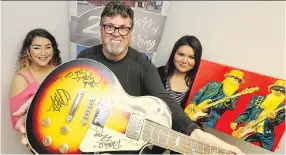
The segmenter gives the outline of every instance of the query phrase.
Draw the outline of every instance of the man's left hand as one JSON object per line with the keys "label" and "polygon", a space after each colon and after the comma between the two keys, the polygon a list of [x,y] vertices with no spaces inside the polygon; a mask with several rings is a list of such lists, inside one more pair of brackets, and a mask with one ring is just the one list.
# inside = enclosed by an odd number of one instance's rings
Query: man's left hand
{"label": "man's left hand", "polygon": [[277,113],[273,111],[273,112],[270,113],[268,117],[270,118],[268,119],[274,120],[276,118],[277,114]]}

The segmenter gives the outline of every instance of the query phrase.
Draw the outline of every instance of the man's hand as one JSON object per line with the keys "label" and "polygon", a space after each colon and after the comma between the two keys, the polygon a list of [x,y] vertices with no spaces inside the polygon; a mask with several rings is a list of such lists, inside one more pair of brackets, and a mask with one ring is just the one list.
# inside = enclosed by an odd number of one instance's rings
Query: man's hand
{"label": "man's hand", "polygon": [[199,141],[204,142],[211,145],[216,146],[225,150],[231,152],[236,155],[244,155],[244,154],[240,149],[235,146],[229,144],[225,142],[213,135],[205,132],[199,129],[195,129],[191,134],[190,136],[194,139]]}
{"label": "man's hand", "polygon": [[230,125],[231,129],[234,130],[236,129],[237,125],[237,123],[235,122],[231,122]]}
{"label": "man's hand", "polygon": [[203,109],[202,112],[207,113],[209,110],[210,109]]}
{"label": "man's hand", "polygon": [[276,118],[277,114],[277,113],[273,111],[273,112],[270,113],[268,117],[270,118],[268,119],[274,120]]}
{"label": "man's hand", "polygon": [[224,102],[229,102],[230,100],[230,98],[229,97],[225,97],[224,100]]}
{"label": "man's hand", "polygon": [[22,134],[22,138],[21,140],[22,144],[27,145],[28,143],[28,139],[27,141],[25,126],[26,114],[27,110],[29,107],[32,101],[33,97],[32,97],[28,99],[17,111],[12,114],[14,117],[18,117],[19,118],[15,126],[15,130],[21,133]]}

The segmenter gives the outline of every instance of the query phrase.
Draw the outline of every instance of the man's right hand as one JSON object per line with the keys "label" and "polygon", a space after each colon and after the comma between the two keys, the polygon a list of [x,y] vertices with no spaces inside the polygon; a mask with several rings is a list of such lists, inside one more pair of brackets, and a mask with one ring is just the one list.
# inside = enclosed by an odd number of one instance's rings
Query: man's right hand
{"label": "man's right hand", "polygon": [[21,133],[22,134],[22,138],[21,140],[22,144],[26,145],[28,144],[28,140],[27,140],[25,127],[26,113],[32,101],[33,97],[32,97],[28,99],[17,111],[12,114],[14,117],[18,117],[19,118],[15,126],[15,130]]}

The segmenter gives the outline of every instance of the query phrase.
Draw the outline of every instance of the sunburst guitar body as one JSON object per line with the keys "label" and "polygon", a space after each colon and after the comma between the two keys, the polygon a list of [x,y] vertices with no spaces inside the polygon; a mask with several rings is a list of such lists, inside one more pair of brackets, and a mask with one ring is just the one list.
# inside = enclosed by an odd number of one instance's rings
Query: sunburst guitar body
{"label": "sunburst guitar body", "polygon": [[105,66],[98,62],[86,59],[78,59],[64,63],[53,70],[42,83],[37,91],[27,112],[26,129],[29,145],[35,153],[42,154],[57,154],[61,153],[68,154],[77,154],[95,152],[102,153],[107,152],[140,150],[148,144],[154,144],[169,149],[186,154],[194,154],[199,152],[206,153],[210,152],[215,153],[223,152],[226,155],[228,152],[213,146],[206,145],[207,149],[203,148],[205,144],[192,140],[187,136],[171,130],[172,122],[170,110],[166,104],[160,99],[155,97],[149,96],[134,97],[129,95],[124,91],[115,75]]}

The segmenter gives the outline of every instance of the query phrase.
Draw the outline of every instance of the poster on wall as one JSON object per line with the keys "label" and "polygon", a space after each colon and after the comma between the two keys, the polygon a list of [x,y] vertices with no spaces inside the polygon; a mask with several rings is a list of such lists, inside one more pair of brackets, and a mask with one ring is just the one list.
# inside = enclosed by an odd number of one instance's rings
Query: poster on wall
{"label": "poster on wall", "polygon": [[[130,46],[135,49],[146,54],[154,62],[159,43],[163,32],[166,19],[167,10],[170,2],[162,1],[152,1],[148,0],[142,1],[128,1],[126,0],[121,2],[123,2],[130,6],[134,12],[134,26],[131,37],[131,41]],[[86,48],[97,45],[101,44],[100,29],[100,19],[102,11],[109,1],[69,1],[70,19],[70,39],[71,57],[75,59],[79,52]]]}
{"label": "poster on wall", "polygon": [[285,130],[285,80],[267,76],[244,70],[229,66],[208,61],[202,60],[195,80],[186,105],[185,111],[192,120],[225,133],[242,140],[261,147],[267,150],[274,152],[278,145]]}

